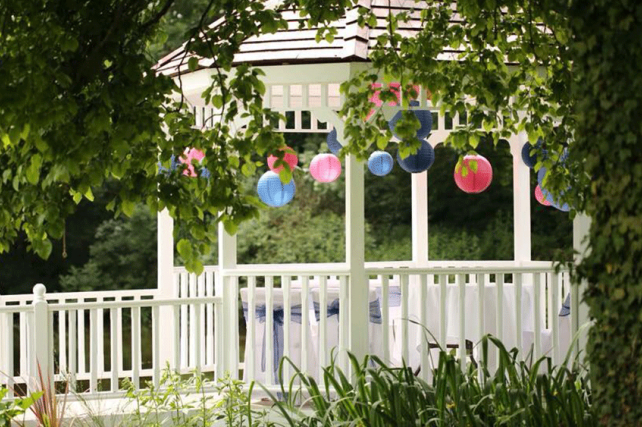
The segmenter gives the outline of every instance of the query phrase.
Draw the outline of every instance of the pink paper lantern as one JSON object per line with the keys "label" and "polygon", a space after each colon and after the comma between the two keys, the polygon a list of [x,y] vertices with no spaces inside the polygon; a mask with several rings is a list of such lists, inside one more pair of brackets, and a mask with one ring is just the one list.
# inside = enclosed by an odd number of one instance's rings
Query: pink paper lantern
{"label": "pink paper lantern", "polygon": [[197,160],[199,163],[206,155],[200,150],[193,148],[191,149],[187,149],[184,154],[180,158],[180,162],[188,165],[186,169],[183,171],[183,175],[186,175],[192,177],[196,177],[197,175],[191,160]]}
{"label": "pink paper lantern", "polygon": [[341,175],[341,162],[334,154],[319,154],[314,157],[310,165],[310,172],[313,178],[319,182],[326,183],[335,181]]}
{"label": "pink paper lantern", "polygon": [[[467,170],[466,176],[463,176],[463,169],[462,165],[458,164],[455,169],[454,174],[454,178],[457,185],[461,190],[467,193],[474,194],[480,193],[488,188],[492,181],[492,167],[488,160],[482,156],[478,155],[469,155],[464,157],[463,164]],[[473,162],[477,162],[477,168],[475,172],[471,166]]]}
{"label": "pink paper lantern", "polygon": [[540,187],[538,184],[535,189],[535,197],[538,202],[544,206],[551,206],[551,204],[546,198],[542,192]]}
{"label": "pink paper lantern", "polygon": [[[291,147],[287,147],[281,150],[286,151],[283,159],[289,166],[292,172],[298,163],[298,158],[294,151]],[[284,167],[283,165],[277,166],[279,167],[274,167],[274,164],[277,160],[279,158],[273,155],[270,155],[267,160],[268,166],[270,170],[278,174]]]}

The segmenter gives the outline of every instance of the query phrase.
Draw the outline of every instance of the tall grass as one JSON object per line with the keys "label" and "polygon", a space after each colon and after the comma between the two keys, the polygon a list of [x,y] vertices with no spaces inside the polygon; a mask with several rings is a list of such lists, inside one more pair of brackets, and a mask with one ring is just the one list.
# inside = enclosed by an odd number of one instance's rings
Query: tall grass
{"label": "tall grass", "polygon": [[287,399],[281,402],[265,389],[275,401],[275,407],[285,419],[285,425],[296,426],[457,426],[594,426],[598,424],[591,403],[591,395],[585,368],[576,360],[554,368],[546,357],[533,362],[518,360],[517,350],[508,351],[499,340],[491,336],[485,336],[480,343],[482,355],[487,355],[490,347],[499,353],[496,370],[492,372],[483,361],[488,360],[485,356],[478,367],[469,364],[465,373],[454,354],[442,351],[431,383],[417,377],[409,367],[389,367],[375,356],[368,356],[360,361],[350,354],[351,373],[350,377],[333,363],[325,369],[321,383],[297,370],[294,378],[280,390]]}

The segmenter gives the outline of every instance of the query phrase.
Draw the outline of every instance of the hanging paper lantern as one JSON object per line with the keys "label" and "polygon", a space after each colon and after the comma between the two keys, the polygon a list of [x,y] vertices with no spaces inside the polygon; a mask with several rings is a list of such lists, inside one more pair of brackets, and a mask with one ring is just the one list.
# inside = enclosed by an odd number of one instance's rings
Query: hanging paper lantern
{"label": "hanging paper lantern", "polygon": [[343,147],[341,143],[338,141],[337,137],[337,133],[336,129],[332,129],[332,131],[328,133],[326,141],[329,149],[334,155],[338,155],[342,147]]}
{"label": "hanging paper lantern", "polygon": [[434,162],[435,156],[433,147],[426,141],[422,139],[421,146],[418,151],[414,154],[402,159],[398,151],[397,155],[397,160],[401,168],[410,173],[420,173],[430,168]]}
{"label": "hanging paper lantern", "polygon": [[169,168],[167,168],[163,167],[161,162],[159,160],[158,164],[159,172],[169,172],[174,170],[177,168],[177,164],[176,159],[174,155],[172,155],[170,160],[170,164]]}
{"label": "hanging paper lantern", "polygon": [[286,184],[282,183],[278,174],[272,171],[269,171],[262,175],[258,182],[257,189],[260,199],[269,206],[274,207],[281,207],[290,202],[295,194],[295,184],[293,180]]}
{"label": "hanging paper lantern", "polygon": [[179,158],[179,161],[187,165],[187,168],[183,171],[183,175],[194,177],[198,176],[192,163],[193,159],[200,163],[205,156],[205,155],[202,151],[194,148],[186,150],[185,154]]}
{"label": "hanging paper lantern", "polygon": [[547,151],[541,149],[543,142],[544,141],[540,138],[534,146],[528,142],[524,144],[521,151],[521,155],[524,162],[529,168],[533,169],[538,161],[538,155],[542,155],[544,159],[547,155]]}
{"label": "hanging paper lantern", "polygon": [[[547,169],[543,166],[538,172],[538,186],[541,190],[542,195],[545,201],[555,208],[561,211],[566,212],[570,212],[570,207],[567,202],[560,205],[556,200],[554,196],[542,185],[544,178],[547,173]],[[561,192],[560,197],[562,197],[567,190],[571,187],[566,190]]]}
{"label": "hanging paper lantern", "polygon": [[551,206],[551,203],[547,201],[541,190],[540,186],[538,185],[537,185],[534,192],[536,200],[541,204],[545,206]]}
{"label": "hanging paper lantern", "polygon": [[368,162],[368,167],[371,172],[375,175],[380,176],[384,176],[391,172],[394,162],[392,156],[388,152],[382,151],[375,151],[370,155]]}
{"label": "hanging paper lantern", "polygon": [[[493,174],[491,164],[487,159],[480,155],[469,155],[464,157],[462,164],[457,165],[454,172],[454,178],[457,185],[461,190],[467,193],[474,194],[481,193],[489,187],[492,181]],[[475,161],[477,165],[476,171],[474,171],[471,165]],[[467,170],[466,176],[463,175],[463,166],[465,166]]]}
{"label": "hanging paper lantern", "polygon": [[[294,151],[291,147],[287,147],[281,150],[285,152],[283,159],[289,166],[292,172],[298,163],[298,158]],[[271,171],[278,173],[284,168],[283,164],[277,167],[274,167],[274,163],[278,160],[278,156],[270,155],[267,160],[268,166]]]}
{"label": "hanging paper lantern", "polygon": [[[430,133],[432,126],[432,116],[430,110],[412,110],[415,115],[419,121],[421,125],[420,129],[416,133],[417,139],[423,139],[427,137]],[[388,123],[390,129],[393,135],[397,136],[395,133],[395,127],[397,123],[402,117],[402,111],[398,111]],[[416,107],[420,105],[419,101],[414,100],[409,103],[411,107]]]}
{"label": "hanging paper lantern", "polygon": [[318,181],[318,182],[327,183],[334,181],[341,175],[341,162],[334,154],[318,154],[313,159],[310,165],[310,172],[314,179]]}

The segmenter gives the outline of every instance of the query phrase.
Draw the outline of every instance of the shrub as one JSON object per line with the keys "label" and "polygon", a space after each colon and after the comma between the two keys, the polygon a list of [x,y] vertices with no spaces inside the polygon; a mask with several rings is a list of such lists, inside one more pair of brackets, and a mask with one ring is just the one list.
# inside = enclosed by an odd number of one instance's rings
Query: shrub
{"label": "shrub", "polygon": [[[379,426],[401,425],[478,426],[596,426],[597,422],[592,406],[586,371],[577,361],[570,366],[552,367],[548,358],[541,358],[533,363],[517,360],[517,350],[508,351],[495,337],[487,336],[481,340],[481,352],[485,357],[491,344],[499,351],[498,368],[492,374],[483,359],[479,367],[470,364],[464,373],[458,359],[452,354],[441,351],[432,382],[427,382],[416,376],[409,367],[394,368],[386,366],[378,357],[368,356],[361,362],[350,354],[352,376],[348,376],[333,363],[325,369],[321,385],[312,378],[298,371],[290,383],[282,386],[282,394],[289,397],[284,401],[275,400],[276,409],[282,414],[287,426],[321,426],[342,425]],[[304,409],[311,404],[312,411]]]}

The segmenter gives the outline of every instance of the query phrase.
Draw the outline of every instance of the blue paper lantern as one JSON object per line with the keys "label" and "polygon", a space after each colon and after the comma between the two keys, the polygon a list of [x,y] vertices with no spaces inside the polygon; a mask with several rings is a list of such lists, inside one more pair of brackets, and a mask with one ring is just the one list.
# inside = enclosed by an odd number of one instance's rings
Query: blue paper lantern
{"label": "blue paper lantern", "polygon": [[[525,143],[521,151],[521,155],[524,162],[529,168],[533,169],[538,161],[538,154],[541,154],[544,159],[547,155],[547,150],[540,150],[544,141],[540,138],[534,146],[529,143],[530,142]],[[531,155],[531,150],[537,150],[538,152]]]}
{"label": "blue paper lantern", "polygon": [[343,146],[342,145],[338,140],[337,137],[337,133],[336,129],[333,129],[332,131],[328,133],[326,141],[329,149],[334,155],[338,156],[339,152]]}
{"label": "blue paper lantern", "polygon": [[421,146],[418,151],[414,154],[402,159],[398,151],[397,156],[397,160],[401,168],[410,173],[420,173],[430,168],[434,162],[435,156],[433,147],[424,140],[421,141]]}
{"label": "blue paper lantern", "polygon": [[392,157],[388,152],[382,151],[375,151],[370,155],[368,162],[368,167],[371,172],[375,175],[380,176],[384,176],[391,172],[393,167],[394,161]]}
{"label": "blue paper lantern", "polygon": [[281,207],[290,202],[295,194],[295,184],[293,180],[286,184],[282,183],[278,174],[269,170],[260,178],[257,187],[259,196],[262,201],[269,206],[274,207]]}
{"label": "blue paper lantern", "polygon": [[[430,110],[412,110],[415,115],[419,121],[421,125],[420,129],[417,131],[416,136],[417,139],[424,139],[430,134],[432,126],[432,115]],[[393,135],[397,136],[395,133],[395,127],[397,123],[402,117],[402,111],[398,111],[388,123],[390,129]],[[410,101],[409,105],[413,107],[420,106],[419,101],[414,100]]]}

